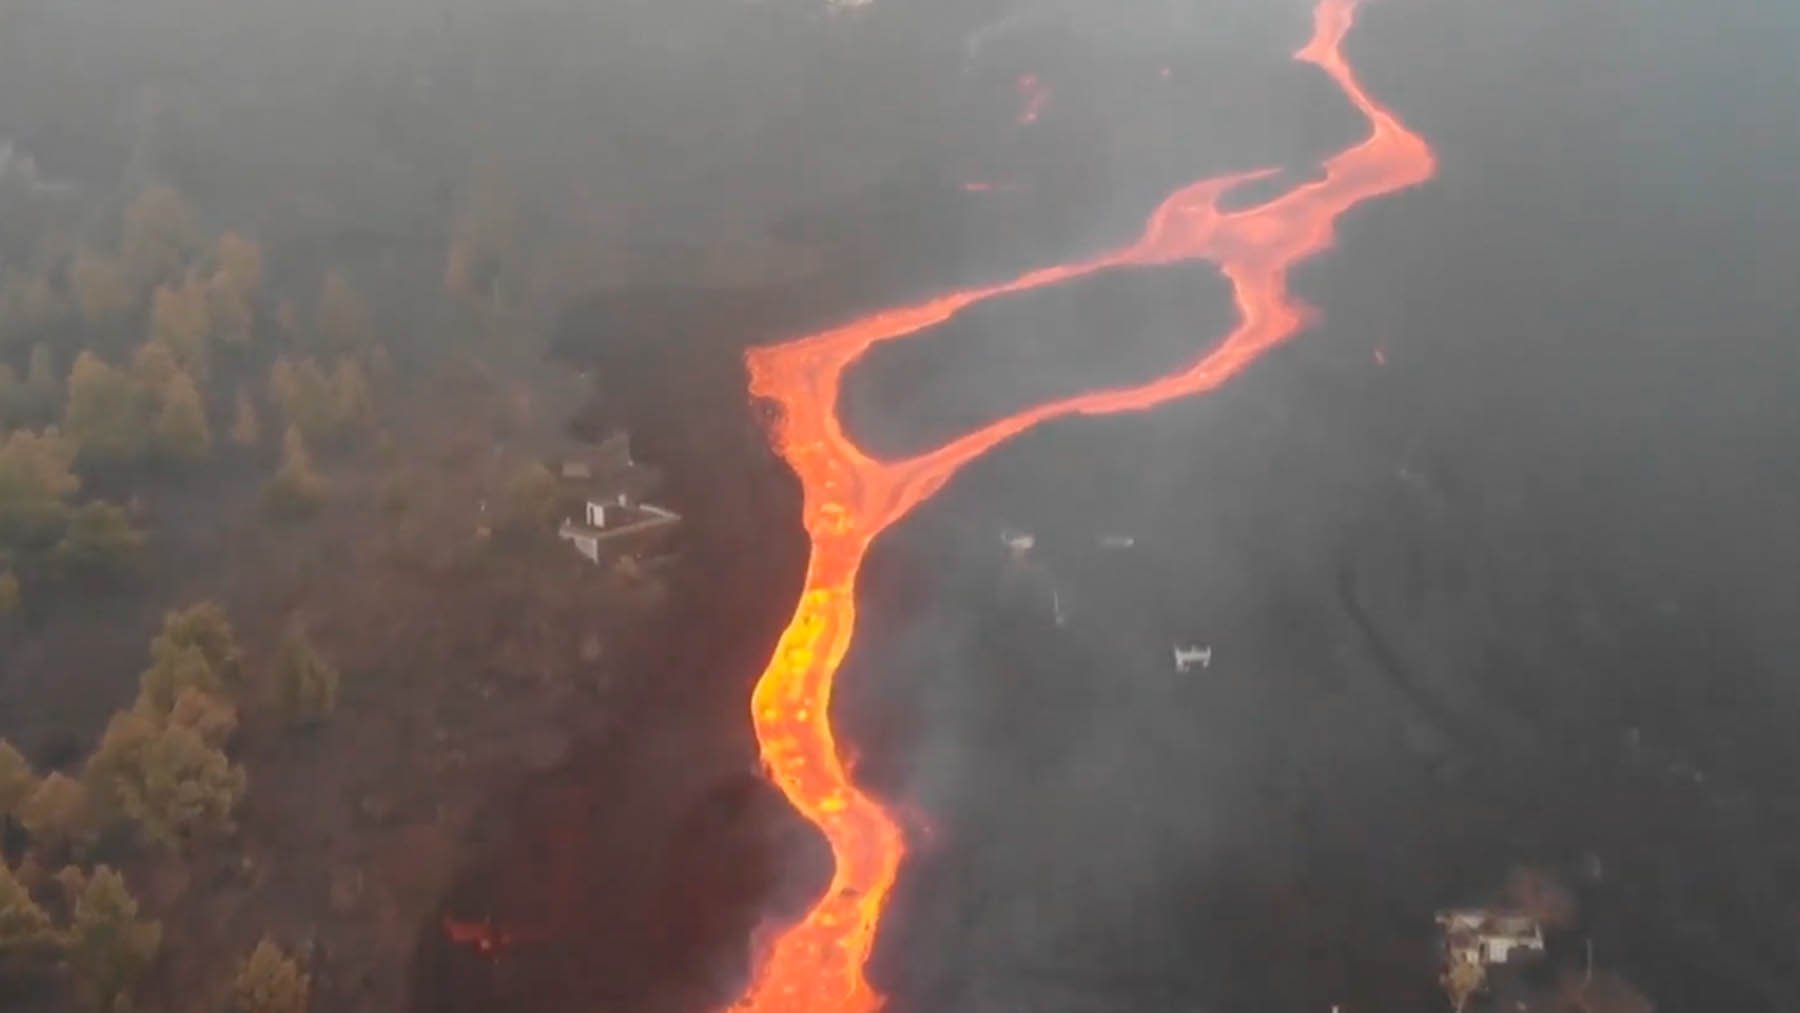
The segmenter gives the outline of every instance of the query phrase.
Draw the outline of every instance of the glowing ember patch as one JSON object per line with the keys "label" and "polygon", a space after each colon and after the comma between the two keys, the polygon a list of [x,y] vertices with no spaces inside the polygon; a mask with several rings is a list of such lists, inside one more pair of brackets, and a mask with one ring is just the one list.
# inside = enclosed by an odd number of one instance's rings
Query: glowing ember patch
{"label": "glowing ember patch", "polygon": [[[765,765],[793,805],[825,834],[835,862],[832,883],[811,911],[777,937],[738,1008],[755,1013],[867,1013],[881,1004],[863,974],[883,907],[905,850],[896,819],[853,785],[828,718],[835,673],[849,648],[855,621],[854,584],[871,541],[944,485],[962,466],[1048,418],[1145,410],[1168,400],[1212,390],[1307,324],[1313,315],[1287,291],[1288,270],[1331,245],[1336,218],[1367,200],[1421,183],[1435,172],[1430,146],[1364,92],[1340,52],[1358,0],[1320,0],[1311,40],[1295,57],[1328,73],[1372,126],[1368,139],[1325,160],[1322,177],[1240,211],[1220,211],[1218,200],[1236,186],[1271,174],[1265,170],[1200,181],[1175,192],[1154,211],[1139,241],[1084,261],[1042,268],[1000,284],[944,294],[914,305],[887,309],[827,330],[747,353],[751,393],[779,406],[771,441],[801,481],[810,552],[801,601],[754,690],[751,711]],[[1214,261],[1232,287],[1241,321],[1214,349],[1182,369],[1140,385],[1089,391],[1024,409],[908,459],[875,460],[846,435],[836,409],[843,373],[874,345],[923,331],[986,299],[1057,284],[1104,270],[1197,260]],[[1025,96],[1042,88],[1035,78],[1019,87]]]}
{"label": "glowing ember patch", "polygon": [[1021,75],[1016,79],[1015,88],[1022,104],[1016,120],[1021,125],[1028,125],[1040,119],[1051,98],[1051,90],[1036,74],[1027,73]]}

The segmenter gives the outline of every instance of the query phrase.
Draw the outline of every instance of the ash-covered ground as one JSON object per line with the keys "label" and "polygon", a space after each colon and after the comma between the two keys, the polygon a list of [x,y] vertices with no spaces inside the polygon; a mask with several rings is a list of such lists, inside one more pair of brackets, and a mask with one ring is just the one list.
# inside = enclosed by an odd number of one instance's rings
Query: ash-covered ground
{"label": "ash-covered ground", "polygon": [[[1430,916],[1437,907],[1489,900],[1514,867],[1544,869],[1577,895],[1578,919],[1551,942],[1553,967],[1594,956],[1665,1010],[1800,1009],[1800,807],[1795,801],[1800,481],[1791,465],[1800,359],[1792,334],[1800,212],[1786,181],[1800,147],[1785,51],[1800,27],[1773,3],[1735,5],[1729,16],[1676,5],[1386,3],[1367,12],[1348,52],[1372,91],[1422,132],[1441,157],[1437,181],[1352,212],[1333,249],[1295,278],[1322,321],[1218,393],[1140,415],[1055,422],[981,460],[876,548],[864,581],[863,629],[840,681],[839,720],[865,782],[927,825],[905,869],[870,973],[898,1012],[1440,1010]],[[755,777],[743,704],[798,577],[795,490],[759,443],[735,373],[736,349],[889,303],[1089,252],[1126,238],[1172,185],[1223,170],[1280,163],[1299,178],[1361,130],[1320,75],[1282,59],[1306,31],[1303,6],[1214,12],[1216,30],[1137,32],[1098,16],[1021,34],[984,74],[1037,73],[1053,94],[1034,130],[1013,130],[1001,87],[962,135],[921,147],[918,172],[801,215],[796,230],[856,252],[831,271],[780,290],[626,292],[571,316],[564,349],[599,373],[598,415],[628,422],[690,500],[696,520],[669,624],[647,632],[643,663],[668,670],[666,690],[548,786],[501,807],[515,823],[454,902],[562,914],[553,937],[482,961],[424,933],[416,989],[421,1010],[703,1009],[730,997],[749,969],[749,932],[763,913],[796,910],[823,877],[823,850]],[[917,448],[1046,395],[1150,375],[1196,354],[1230,325],[1225,285],[1201,265],[1119,274],[993,304],[868,359],[846,386],[846,417],[871,449]],[[1176,667],[1176,646],[1211,648],[1210,663]],[[1019,187],[967,193],[974,175]]]}

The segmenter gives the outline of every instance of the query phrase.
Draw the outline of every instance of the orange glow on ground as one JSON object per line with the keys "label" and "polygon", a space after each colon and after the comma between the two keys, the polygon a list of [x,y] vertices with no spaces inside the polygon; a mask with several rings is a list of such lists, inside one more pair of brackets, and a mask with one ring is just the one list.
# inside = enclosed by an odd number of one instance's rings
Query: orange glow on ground
{"label": "orange glow on ground", "polygon": [[[1325,161],[1323,176],[1249,208],[1221,212],[1218,200],[1237,186],[1273,174],[1266,169],[1200,181],[1176,191],[1156,209],[1138,241],[1083,261],[1041,268],[1000,284],[943,294],[919,303],[882,310],[846,324],[747,353],[751,392],[780,406],[772,442],[802,483],[810,556],[801,599],[752,695],[753,720],[766,769],[790,801],[828,840],[836,864],[832,882],[810,912],[775,938],[738,1009],[760,1013],[867,1013],[882,1004],[862,973],[905,848],[893,816],[853,784],[828,721],[834,677],[852,642],[857,574],[873,539],[942,487],[964,465],[1040,422],[1063,416],[1135,411],[1216,388],[1308,323],[1312,314],[1286,290],[1289,268],[1331,246],[1336,219],[1365,201],[1421,183],[1435,172],[1430,146],[1364,92],[1341,53],[1341,41],[1351,27],[1358,0],[1320,0],[1312,39],[1294,57],[1328,73],[1372,126],[1367,139]],[[1043,403],[982,426],[932,450],[905,459],[879,460],[863,452],[844,431],[837,407],[843,373],[874,345],[921,332],[986,299],[1061,283],[1106,269],[1212,260],[1233,287],[1240,323],[1215,347],[1186,367],[1143,384],[1090,391]]]}

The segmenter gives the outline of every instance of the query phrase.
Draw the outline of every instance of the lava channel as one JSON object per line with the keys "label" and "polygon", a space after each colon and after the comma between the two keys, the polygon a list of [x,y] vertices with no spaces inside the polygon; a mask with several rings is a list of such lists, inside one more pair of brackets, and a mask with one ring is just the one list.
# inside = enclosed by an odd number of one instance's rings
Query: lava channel
{"label": "lava channel", "polygon": [[[747,352],[750,392],[779,408],[770,439],[801,482],[810,555],[800,600],[752,694],[753,721],[766,770],[793,806],[826,836],[835,862],[833,880],[809,912],[774,938],[736,1009],[756,1013],[866,1013],[882,1003],[863,975],[880,918],[906,848],[893,816],[852,783],[829,722],[834,677],[851,644],[856,615],[855,582],[871,541],[942,487],[961,467],[1008,439],[1050,418],[1136,411],[1216,388],[1307,324],[1313,315],[1287,289],[1289,269],[1332,245],[1337,218],[1365,201],[1423,183],[1436,171],[1431,147],[1365,92],[1340,50],[1359,0],[1320,0],[1310,41],[1294,57],[1327,73],[1372,126],[1366,139],[1324,161],[1322,176],[1254,206],[1222,212],[1218,202],[1235,187],[1273,174],[1264,169],[1198,181],[1176,191],[1157,208],[1137,241],[1084,260],[1033,270],[1011,280],[882,310],[836,327]],[[1057,284],[1104,270],[1190,261],[1213,261],[1232,287],[1240,321],[1221,343],[1185,367],[1144,384],[1092,390],[1030,407],[912,457],[883,461],[863,452],[846,433],[837,409],[843,374],[874,345],[918,333],[983,300]]]}

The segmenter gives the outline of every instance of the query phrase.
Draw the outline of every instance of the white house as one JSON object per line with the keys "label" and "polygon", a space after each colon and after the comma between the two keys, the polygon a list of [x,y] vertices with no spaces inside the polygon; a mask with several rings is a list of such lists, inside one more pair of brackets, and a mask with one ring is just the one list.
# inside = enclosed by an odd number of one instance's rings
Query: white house
{"label": "white house", "polygon": [[648,503],[633,502],[626,493],[619,493],[612,500],[588,499],[584,505],[584,516],[581,522],[565,518],[559,529],[559,536],[571,542],[578,553],[596,564],[600,562],[600,542],[662,528],[678,522],[681,518],[674,511]]}
{"label": "white house", "polygon": [[1436,919],[1441,929],[1447,961],[1454,963],[1468,963],[1482,966],[1501,965],[1535,959],[1544,953],[1545,943],[1541,924],[1527,915],[1483,909],[1459,909],[1439,912]]}
{"label": "white house", "polygon": [[1174,664],[1177,672],[1188,672],[1197,664],[1202,668],[1210,668],[1213,654],[1212,645],[1175,645],[1172,650]]}

